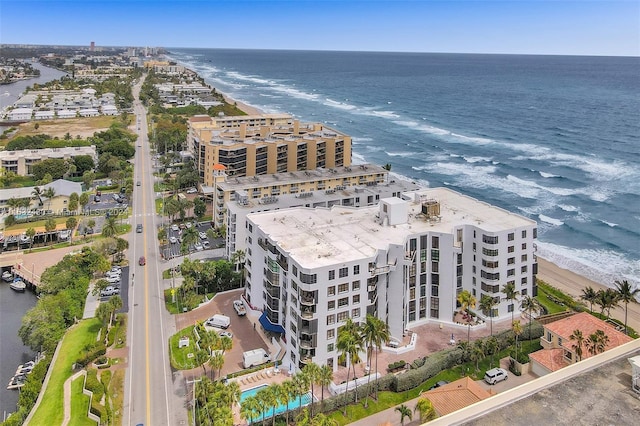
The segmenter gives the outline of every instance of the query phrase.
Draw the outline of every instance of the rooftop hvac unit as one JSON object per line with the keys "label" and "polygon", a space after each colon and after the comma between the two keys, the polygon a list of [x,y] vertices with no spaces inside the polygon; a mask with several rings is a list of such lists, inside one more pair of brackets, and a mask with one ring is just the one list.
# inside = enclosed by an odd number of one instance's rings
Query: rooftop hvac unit
{"label": "rooftop hvac unit", "polygon": [[426,217],[428,219],[440,216],[440,203],[435,200],[428,200],[422,203],[422,212]]}

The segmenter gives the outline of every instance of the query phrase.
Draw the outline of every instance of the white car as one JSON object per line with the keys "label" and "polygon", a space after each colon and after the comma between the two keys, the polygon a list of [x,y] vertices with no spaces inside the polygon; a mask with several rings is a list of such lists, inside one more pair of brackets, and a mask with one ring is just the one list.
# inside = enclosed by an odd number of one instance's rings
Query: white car
{"label": "white car", "polygon": [[120,291],[119,289],[112,286],[108,286],[103,290],[100,292],[101,297],[106,297],[116,295],[120,293]]}
{"label": "white car", "polygon": [[169,238],[170,243],[172,244],[176,244],[178,242],[177,238],[172,236],[172,237]]}
{"label": "white car", "polygon": [[122,272],[122,268],[119,266],[115,265],[114,267],[113,265],[110,271],[113,272],[120,274]]}
{"label": "white car", "polygon": [[29,243],[30,241],[30,237],[25,234],[24,234],[20,236],[20,242],[23,243]]}
{"label": "white car", "polygon": [[187,229],[190,229],[192,227],[192,223],[190,222],[186,222],[185,226],[186,226]]}
{"label": "white car", "polygon": [[106,281],[111,284],[115,284],[120,282],[120,276],[110,276],[106,278]]}
{"label": "white car", "polygon": [[171,230],[175,231],[173,232],[178,232],[179,230],[179,228],[177,224],[173,224],[172,226],[171,224]]}
{"label": "white car", "polygon": [[233,334],[231,332],[227,331],[221,331],[218,333],[220,337],[224,337],[233,338]]}
{"label": "white car", "polygon": [[210,243],[208,242],[210,241],[203,241],[202,244],[204,249],[210,249],[211,247]]}
{"label": "white car", "polygon": [[198,234],[200,239],[207,239],[207,237],[206,233],[202,232],[198,232],[200,233]]}
{"label": "white car", "polygon": [[197,193],[197,189],[195,188],[190,188],[185,192],[188,194],[192,194]]}
{"label": "white car", "polygon": [[194,246],[195,250],[198,251],[202,251],[203,249],[203,245],[201,243],[197,242]]}
{"label": "white car", "polygon": [[488,385],[493,385],[501,381],[507,380],[508,374],[506,370],[501,368],[494,368],[489,370],[485,373],[484,380]]}

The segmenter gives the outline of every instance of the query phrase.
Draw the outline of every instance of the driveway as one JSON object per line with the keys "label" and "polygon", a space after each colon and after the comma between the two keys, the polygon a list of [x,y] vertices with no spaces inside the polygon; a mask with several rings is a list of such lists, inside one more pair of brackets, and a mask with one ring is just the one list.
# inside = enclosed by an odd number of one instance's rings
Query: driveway
{"label": "driveway", "polygon": [[[233,333],[233,345],[231,350],[225,353],[225,363],[222,369],[222,375],[226,375],[243,369],[242,362],[242,354],[246,351],[261,348],[269,351],[268,340],[262,331],[260,326],[254,327],[259,318],[248,315],[239,317],[233,307],[232,302],[240,298],[243,290],[238,289],[216,295],[212,300],[192,311],[175,316],[176,330],[180,330],[194,324],[198,321],[203,321],[215,314],[222,314],[228,316],[231,320],[231,324],[227,330]],[[184,374],[190,377],[198,376],[203,372],[200,367]]]}

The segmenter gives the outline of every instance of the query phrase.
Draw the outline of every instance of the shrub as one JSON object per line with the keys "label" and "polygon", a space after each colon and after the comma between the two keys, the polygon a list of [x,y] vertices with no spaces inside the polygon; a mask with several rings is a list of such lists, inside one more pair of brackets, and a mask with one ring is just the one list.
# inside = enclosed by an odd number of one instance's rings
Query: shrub
{"label": "shrub", "polygon": [[106,348],[104,344],[99,342],[96,342],[84,351],[76,362],[80,366],[84,367],[88,365],[99,357],[106,354]]}
{"label": "shrub", "polygon": [[414,369],[418,368],[424,365],[425,362],[427,358],[426,356],[424,357],[418,358],[411,363],[411,368]]}
{"label": "shrub", "polygon": [[406,363],[404,360],[400,360],[395,362],[394,363],[388,364],[388,370],[392,371],[403,367],[407,364]]}

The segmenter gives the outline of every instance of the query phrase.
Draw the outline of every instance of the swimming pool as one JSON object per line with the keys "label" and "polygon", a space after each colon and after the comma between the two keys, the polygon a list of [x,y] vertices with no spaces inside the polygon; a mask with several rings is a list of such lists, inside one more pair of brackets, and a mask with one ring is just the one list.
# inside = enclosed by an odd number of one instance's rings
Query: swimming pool
{"label": "swimming pool", "polygon": [[[248,389],[242,392],[239,403],[242,405],[242,403],[247,397],[254,396],[258,393],[257,392],[268,387],[268,385],[261,385],[254,388]],[[289,401],[289,410],[293,410],[300,407],[300,398],[296,398]],[[311,392],[308,392],[302,396],[302,405],[303,407],[311,403]],[[288,406],[284,405],[276,406],[275,414],[278,415],[286,412]],[[274,415],[272,406],[264,413],[264,418],[269,418]],[[262,420],[262,414],[259,418],[259,420]],[[259,421],[256,418],[255,421]]]}

